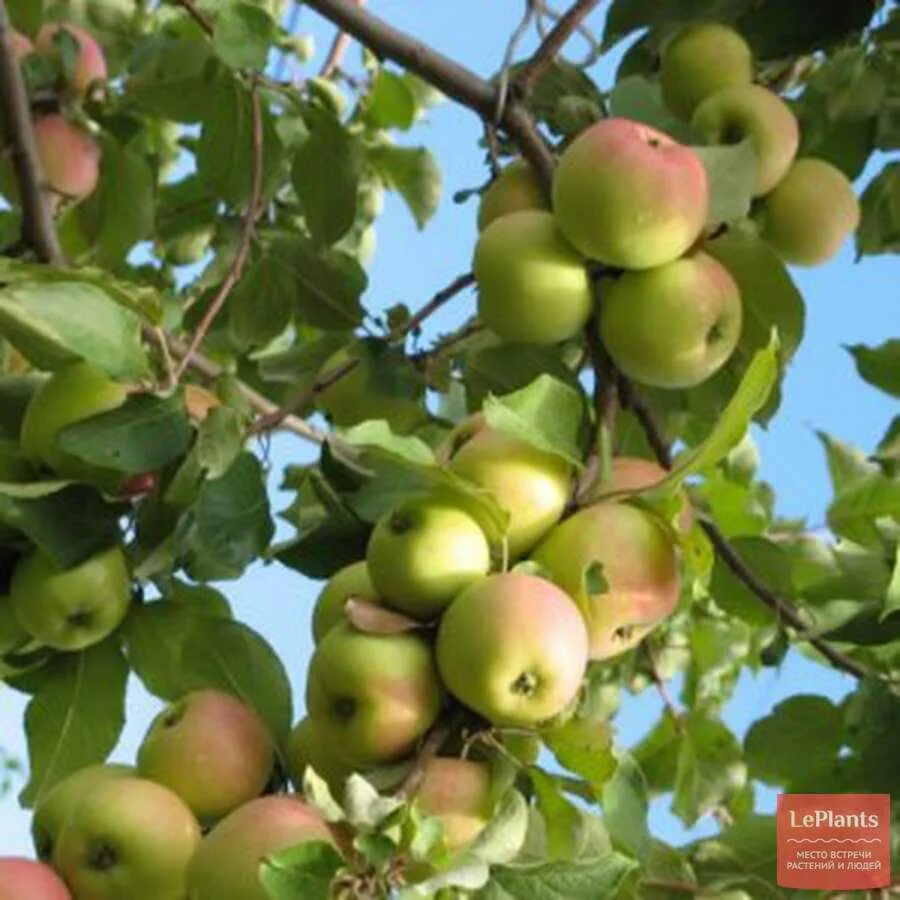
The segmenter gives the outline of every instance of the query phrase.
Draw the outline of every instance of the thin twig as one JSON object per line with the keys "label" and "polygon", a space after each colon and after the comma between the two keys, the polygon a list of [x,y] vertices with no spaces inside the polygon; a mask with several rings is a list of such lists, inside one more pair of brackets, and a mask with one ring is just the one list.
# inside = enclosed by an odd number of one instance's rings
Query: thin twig
{"label": "thin twig", "polygon": [[475,278],[473,273],[469,272],[455,278],[452,282],[438,292],[414,314],[410,318],[398,332],[397,338],[404,338],[418,329],[433,314],[462,291],[474,284]]}
{"label": "thin twig", "polygon": [[683,715],[673,698],[666,682],[659,670],[655,655],[649,643],[645,640],[642,645],[647,659],[651,676],[661,700],[672,718],[677,728],[681,727]]}
{"label": "thin twig", "polygon": [[[339,30],[335,37],[319,72],[320,77],[329,78],[337,72],[341,67],[352,40],[350,34],[344,30]],[[365,6],[367,0],[352,0],[360,7]]]}
{"label": "thin twig", "polygon": [[177,5],[183,8],[194,21],[211,37],[214,32],[214,26],[204,13],[195,6],[193,0],[173,0]]}
{"label": "thin twig", "polygon": [[10,149],[21,200],[22,216],[22,239],[43,262],[59,265],[66,262],[60,245],[44,186],[44,175],[36,143],[27,94],[18,61],[12,46],[13,31],[4,0],[0,0],[0,114]]}
{"label": "thin twig", "polygon": [[524,14],[511,36],[507,44],[500,70],[500,75],[498,82],[496,107],[494,121],[499,122],[502,118],[510,83],[510,70],[517,47],[526,33],[537,11],[536,0],[525,0],[525,10]]}
{"label": "thin twig", "polygon": [[252,147],[253,151],[253,166],[251,196],[246,209],[242,231],[237,249],[228,273],[203,316],[188,346],[186,355],[182,358],[175,372],[176,382],[188,367],[192,356],[198,350],[224,305],[233,288],[240,281],[250,250],[256,219],[259,214],[263,179],[263,142],[262,115],[256,80],[251,78],[251,100],[253,123]]}

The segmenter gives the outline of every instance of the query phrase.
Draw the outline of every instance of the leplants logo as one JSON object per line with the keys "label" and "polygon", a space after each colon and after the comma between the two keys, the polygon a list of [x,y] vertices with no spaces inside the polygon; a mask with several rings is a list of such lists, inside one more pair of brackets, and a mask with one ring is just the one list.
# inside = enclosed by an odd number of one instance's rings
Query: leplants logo
{"label": "leplants logo", "polygon": [[824,890],[862,890],[890,885],[890,796],[885,794],[785,794],[778,797],[777,814],[777,883],[783,887]]}

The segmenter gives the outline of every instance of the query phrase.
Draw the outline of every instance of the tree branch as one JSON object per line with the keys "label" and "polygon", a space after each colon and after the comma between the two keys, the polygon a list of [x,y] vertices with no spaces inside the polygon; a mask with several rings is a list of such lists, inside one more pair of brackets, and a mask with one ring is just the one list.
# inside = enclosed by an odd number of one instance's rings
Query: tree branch
{"label": "tree branch", "polygon": [[175,4],[183,8],[188,14],[201,28],[207,35],[212,36],[214,32],[213,25],[206,15],[195,6],[193,0],[173,0]]}
{"label": "tree branch", "polygon": [[398,332],[397,337],[403,338],[416,331],[433,314],[458,294],[475,283],[474,273],[469,272],[455,278],[452,282],[439,291],[408,320]]}
{"label": "tree branch", "polygon": [[[339,30],[334,39],[327,55],[319,72],[320,77],[327,78],[331,77],[341,66],[351,42],[351,36],[344,30]],[[366,0],[353,0],[357,6],[362,7],[366,5]]]}
{"label": "tree branch", "polygon": [[4,0],[0,0],[0,108],[5,134],[10,147],[22,208],[22,238],[41,261],[57,265],[64,264],[65,260],[58,238],[53,218],[44,188],[44,175],[36,143],[28,99],[19,64],[12,46],[13,31]]}

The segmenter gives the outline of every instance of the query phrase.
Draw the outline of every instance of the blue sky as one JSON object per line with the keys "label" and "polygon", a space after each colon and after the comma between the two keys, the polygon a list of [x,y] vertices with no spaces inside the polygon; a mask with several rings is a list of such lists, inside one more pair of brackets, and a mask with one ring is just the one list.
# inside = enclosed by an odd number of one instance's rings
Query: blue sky
{"label": "blue sky", "polygon": [[[813,526],[821,525],[830,494],[825,463],[815,432],[822,429],[868,450],[874,447],[896,409],[889,399],[860,381],[842,344],[879,343],[900,329],[896,290],[898,272],[895,258],[870,259],[856,266],[849,246],[827,267],[794,273],[808,303],[806,338],[786,379],[781,413],[768,430],[756,433],[762,454],[762,475],[775,486],[782,515],[805,516]],[[480,185],[487,176],[479,149],[480,123],[470,112],[444,103],[401,142],[426,143],[437,156],[444,174],[444,198],[433,222],[420,234],[400,201],[390,196],[379,224],[378,249],[371,269],[367,305],[374,310],[402,301],[414,309],[469,266],[476,231],[474,202],[457,207],[451,199],[455,191]],[[412,0],[374,0],[370,5],[382,16],[486,76],[498,68],[507,39],[521,15],[522,3],[476,0],[426,4]],[[309,613],[319,585],[279,566],[257,566],[240,581],[222,586],[232,602],[236,614],[268,639],[284,661],[294,687],[297,718],[301,713],[306,663],[310,656]],[[849,689],[851,679],[811,664],[792,652],[782,668],[743,678],[725,719],[738,735],[782,698],[801,691],[838,697]],[[129,762],[159,704],[135,684],[130,692],[128,724],[113,758]],[[654,692],[626,702],[617,722],[621,741],[628,746],[645,733],[659,715],[660,703]],[[29,852],[28,815],[18,809],[13,794],[0,801],[0,855]],[[0,745],[24,760],[25,748],[21,723],[25,699],[0,686]],[[274,490],[282,465],[313,460],[314,450],[294,439],[279,436],[271,446],[274,509],[288,502]],[[449,330],[474,309],[474,296],[469,292],[432,319],[425,337]],[[651,823],[658,835],[676,843],[687,836],[662,803],[654,804]],[[300,15],[299,31],[314,35],[320,60],[334,32],[305,8]],[[592,73],[602,87],[611,84],[613,63],[603,62]],[[766,791],[759,800],[764,809],[774,808],[774,794]],[[352,49],[347,67],[358,66],[358,50]],[[703,821],[696,833],[709,832],[713,824]],[[583,48],[573,40],[571,53],[581,55]],[[523,44],[523,51],[534,45],[532,35]],[[600,28],[602,12],[590,21]]]}

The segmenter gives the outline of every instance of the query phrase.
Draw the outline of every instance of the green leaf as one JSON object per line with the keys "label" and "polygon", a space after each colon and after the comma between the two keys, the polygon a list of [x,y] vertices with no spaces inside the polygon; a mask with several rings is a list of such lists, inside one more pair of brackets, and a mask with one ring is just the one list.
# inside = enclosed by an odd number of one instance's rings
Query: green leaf
{"label": "green leaf", "polygon": [[41,24],[43,15],[43,9],[41,4],[36,4],[31,0],[9,0],[6,4],[11,22],[16,30],[33,38],[36,36]]}
{"label": "green leaf", "polygon": [[876,546],[881,544],[882,536],[877,524],[879,519],[893,519],[900,522],[900,479],[892,479],[877,472],[855,481],[837,495],[827,511],[828,524],[835,533],[859,544]]}
{"label": "green leaf", "polygon": [[260,880],[270,900],[294,900],[301,897],[305,900],[327,900],[331,896],[330,885],[334,875],[344,866],[344,860],[332,844],[321,841],[307,841],[263,859],[260,870]]}
{"label": "green leaf", "polygon": [[719,835],[693,844],[689,850],[689,858],[701,884],[721,884],[732,889],[745,888],[755,900],[782,900],[784,894],[774,886],[776,881],[776,832],[774,816],[750,815],[742,818]]}
{"label": "green leaf", "polygon": [[892,396],[900,399],[900,339],[889,339],[877,347],[868,347],[864,345],[855,345],[845,348],[853,355],[859,374],[864,380]]}
{"label": "green leaf", "polygon": [[629,753],[619,751],[616,770],[603,787],[602,794],[602,804],[606,826],[613,841],[630,855],[639,858],[643,856],[647,848],[650,837],[647,820],[648,804],[647,783],[639,765]]}
{"label": "green leaf", "polygon": [[229,333],[240,347],[252,347],[265,345],[283,333],[290,323],[292,311],[290,302],[285,302],[297,290],[293,275],[275,254],[264,254],[249,266],[232,292],[228,305],[229,311]]}
{"label": "green leaf", "polygon": [[117,743],[125,720],[124,702],[128,667],[115,639],[110,638],[82,652],[56,655],[43,666],[38,676],[38,687],[28,705],[25,715],[25,729],[28,741],[30,777],[19,798],[24,805],[32,806],[58,781],[82,767],[104,761]]}
{"label": "green leaf", "polygon": [[613,115],[628,118],[655,128],[684,143],[696,143],[695,136],[688,126],[669,111],[663,103],[658,83],[637,74],[618,81],[609,97],[609,104]]}
{"label": "green leaf", "polygon": [[693,148],[703,163],[708,175],[710,190],[710,207],[707,219],[708,223],[732,223],[747,216],[754,194],[758,161],[752,140],[748,139],[738,144],[717,146],[698,146]]}
{"label": "green leaf", "polygon": [[900,163],[889,163],[867,186],[861,198],[861,223],[856,234],[856,247],[858,256],[900,252],[900,203],[896,199],[900,194]]}
{"label": "green leaf", "polygon": [[403,800],[398,797],[382,796],[371,783],[354,771],[347,780],[344,791],[344,807],[347,819],[354,828],[363,831],[374,830],[390,815],[403,805]]}
{"label": "green leaf", "polygon": [[384,129],[396,128],[408,131],[415,121],[417,112],[416,99],[406,77],[381,68],[373,80],[369,93],[365,100],[366,118],[374,127]]}
{"label": "green leaf", "polygon": [[877,465],[870,461],[862,451],[835,438],[823,432],[817,432],[817,436],[825,449],[829,473],[834,493],[837,494],[858,480],[879,472]]}
{"label": "green leaf", "polygon": [[655,27],[685,23],[695,20],[726,19],[734,6],[740,7],[731,0],[672,0],[664,4],[651,0],[614,0],[608,12],[603,39],[605,49],[614,46],[617,42],[635,31],[648,27]]}
{"label": "green leaf", "polygon": [[218,57],[228,66],[238,69],[242,68],[263,69],[267,61],[269,50],[277,35],[277,24],[266,10],[257,5],[246,2],[228,2],[217,12],[213,37],[213,46]]}
{"label": "green leaf", "polygon": [[570,860],[578,858],[583,837],[582,820],[581,811],[566,798],[558,780],[552,776],[535,767],[530,767],[527,771],[536,797],[538,806],[546,824],[547,860]]}
{"label": "green leaf", "polygon": [[616,770],[617,762],[613,751],[611,726],[605,720],[577,714],[563,724],[550,730],[543,735],[544,742],[559,762],[568,770],[584,777],[599,794],[603,787]]}
{"label": "green leaf", "polygon": [[528,828],[528,804],[520,792],[510,787],[501,797],[488,823],[469,848],[471,854],[483,862],[492,865],[507,863],[515,859],[524,844]]}
{"label": "green leaf", "polygon": [[401,194],[419,229],[423,228],[435,213],[441,199],[442,181],[440,169],[433,155],[424,147],[412,148],[383,145],[368,149],[368,161],[389,188]]}
{"label": "green leaf", "polygon": [[881,617],[883,619],[900,608],[900,545],[898,545],[893,568],[892,575],[885,597],[884,609]]}
{"label": "green leaf", "polygon": [[341,440],[351,445],[380,450],[390,455],[415,465],[434,465],[436,461],[434,451],[420,438],[395,434],[385,420],[371,420],[341,431]]}
{"label": "green leaf", "polygon": [[99,287],[83,282],[15,283],[0,290],[0,333],[39,369],[54,370],[79,360],[88,360],[118,380],[138,379],[147,375],[149,369],[147,357],[140,341],[139,321],[134,314],[120,305]]}
{"label": "green leaf", "polygon": [[[536,120],[545,123],[553,133],[567,136],[572,133],[569,129],[581,129],[602,116],[604,105],[603,96],[596,84],[582,67],[561,59],[554,59],[543,71],[527,98],[527,106]],[[518,65],[512,68],[510,75],[514,79],[519,69]]]}

